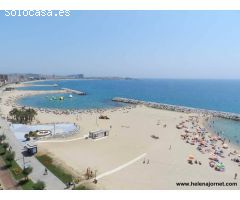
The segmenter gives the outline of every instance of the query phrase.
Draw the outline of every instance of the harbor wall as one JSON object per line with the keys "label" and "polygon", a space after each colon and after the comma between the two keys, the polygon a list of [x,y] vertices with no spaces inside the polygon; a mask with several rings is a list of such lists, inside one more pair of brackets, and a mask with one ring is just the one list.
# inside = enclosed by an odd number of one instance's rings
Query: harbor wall
{"label": "harbor wall", "polygon": [[63,90],[70,93],[80,95],[86,95],[86,93],[81,91],[74,90],[67,88],[60,88]]}
{"label": "harbor wall", "polygon": [[152,102],[148,102],[134,99],[123,98],[119,97],[116,97],[112,99],[112,101],[124,103],[139,105],[144,105],[148,107],[165,110],[180,112],[187,113],[196,113],[212,115],[213,117],[217,117],[234,120],[239,121],[240,121],[240,114],[225,112],[218,111],[212,110],[203,109],[188,107],[175,105]]}

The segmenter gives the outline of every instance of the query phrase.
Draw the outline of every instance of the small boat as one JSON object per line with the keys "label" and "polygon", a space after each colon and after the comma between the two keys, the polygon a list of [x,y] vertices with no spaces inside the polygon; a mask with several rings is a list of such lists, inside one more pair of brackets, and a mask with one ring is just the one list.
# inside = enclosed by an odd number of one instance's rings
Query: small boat
{"label": "small boat", "polygon": [[61,96],[59,99],[60,100],[64,100],[64,97]]}
{"label": "small boat", "polygon": [[70,94],[69,97],[70,98],[74,97]]}

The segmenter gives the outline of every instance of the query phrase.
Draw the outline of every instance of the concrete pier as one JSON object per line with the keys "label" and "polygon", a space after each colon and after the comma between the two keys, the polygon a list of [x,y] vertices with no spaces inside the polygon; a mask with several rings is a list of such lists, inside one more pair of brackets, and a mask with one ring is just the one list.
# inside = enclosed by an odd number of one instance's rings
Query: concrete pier
{"label": "concrete pier", "polygon": [[165,110],[180,112],[189,113],[191,112],[194,113],[208,114],[214,116],[212,117],[217,117],[234,120],[239,121],[240,121],[240,114],[234,113],[224,112],[212,110],[202,109],[195,108],[182,106],[173,105],[160,103],[153,102],[149,102],[132,99],[123,98],[117,97],[116,97],[112,99],[112,101],[124,103],[126,103],[138,105],[144,105],[148,107]]}
{"label": "concrete pier", "polygon": [[61,88],[61,89],[66,91],[67,92],[74,94],[81,95],[86,95],[86,93],[81,91],[69,89],[70,88]]}

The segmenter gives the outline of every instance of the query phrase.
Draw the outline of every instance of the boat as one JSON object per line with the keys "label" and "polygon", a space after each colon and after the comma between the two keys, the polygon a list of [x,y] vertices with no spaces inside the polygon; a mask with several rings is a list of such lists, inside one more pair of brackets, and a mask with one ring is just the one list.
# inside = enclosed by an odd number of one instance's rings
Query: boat
{"label": "boat", "polygon": [[69,97],[70,98],[74,97],[70,94]]}

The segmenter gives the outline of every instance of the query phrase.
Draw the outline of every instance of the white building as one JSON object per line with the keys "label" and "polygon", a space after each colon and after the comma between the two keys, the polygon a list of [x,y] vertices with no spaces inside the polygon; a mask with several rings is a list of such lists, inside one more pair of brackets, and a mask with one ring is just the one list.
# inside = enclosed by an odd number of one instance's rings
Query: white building
{"label": "white building", "polygon": [[89,134],[89,138],[96,139],[108,136],[109,135],[109,131],[107,130],[98,130],[96,131],[90,131]]}

